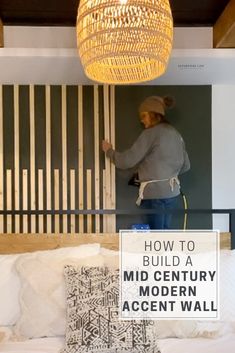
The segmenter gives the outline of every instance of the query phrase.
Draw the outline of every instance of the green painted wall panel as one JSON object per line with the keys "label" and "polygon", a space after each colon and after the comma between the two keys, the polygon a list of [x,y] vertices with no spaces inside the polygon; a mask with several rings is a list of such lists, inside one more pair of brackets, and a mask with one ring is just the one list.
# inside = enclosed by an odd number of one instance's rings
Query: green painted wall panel
{"label": "green painted wall panel", "polygon": [[[191,170],[181,177],[183,191],[187,196],[189,207],[194,209],[199,208],[211,208],[212,204],[212,167],[211,134],[211,86],[120,86],[116,88],[116,135],[117,149],[121,151],[131,146],[140,133],[142,128],[138,119],[138,108],[143,99],[152,95],[170,95],[174,96],[176,100],[176,104],[174,108],[167,111],[167,118],[179,131],[182,135],[186,144],[191,163]],[[123,209],[134,207],[138,189],[127,185],[129,179],[132,174],[132,170],[126,171],[117,170],[117,208]],[[189,217],[188,224],[190,228],[211,228],[211,216],[198,216],[194,215]],[[125,227],[129,228],[132,223],[142,223],[140,217],[126,217],[118,217],[118,227],[121,228]],[[182,228],[182,217],[176,217],[172,227],[178,228]],[[183,207],[180,203],[177,207]]]}

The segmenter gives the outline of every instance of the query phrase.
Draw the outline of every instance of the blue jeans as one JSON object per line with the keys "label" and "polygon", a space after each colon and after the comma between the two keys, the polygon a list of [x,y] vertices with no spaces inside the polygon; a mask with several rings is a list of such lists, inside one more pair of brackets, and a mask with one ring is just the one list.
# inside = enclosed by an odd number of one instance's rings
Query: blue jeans
{"label": "blue jeans", "polygon": [[160,212],[171,210],[175,208],[178,200],[179,196],[174,197],[162,199],[146,199],[142,200],[141,204],[141,208],[146,209],[154,209],[156,210],[156,214],[152,214],[146,215],[147,219],[147,223],[149,224],[151,230],[152,229],[170,229],[171,219],[172,219],[172,215],[168,213],[169,214],[157,214],[157,211],[162,211]]}

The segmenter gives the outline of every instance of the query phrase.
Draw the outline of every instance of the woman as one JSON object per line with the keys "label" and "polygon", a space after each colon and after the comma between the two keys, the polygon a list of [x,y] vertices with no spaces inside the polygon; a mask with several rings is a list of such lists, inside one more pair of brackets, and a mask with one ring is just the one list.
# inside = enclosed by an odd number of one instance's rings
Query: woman
{"label": "woman", "polygon": [[107,141],[102,141],[102,149],[115,165],[117,168],[126,169],[136,167],[138,172],[140,183],[139,195],[137,204],[144,208],[151,209],[151,208],[161,212],[159,214],[149,215],[148,220],[151,229],[170,229],[171,214],[163,214],[164,211],[174,208],[177,202],[178,195],[180,194],[180,187],[178,175],[183,173],[190,169],[190,163],[183,139],[179,133],[165,118],[165,109],[173,106],[174,100],[170,97],[151,96],[145,99],[141,104],[139,108],[140,121],[144,126],[144,130],[137,139],[131,148],[121,153],[113,150],[112,145]]}

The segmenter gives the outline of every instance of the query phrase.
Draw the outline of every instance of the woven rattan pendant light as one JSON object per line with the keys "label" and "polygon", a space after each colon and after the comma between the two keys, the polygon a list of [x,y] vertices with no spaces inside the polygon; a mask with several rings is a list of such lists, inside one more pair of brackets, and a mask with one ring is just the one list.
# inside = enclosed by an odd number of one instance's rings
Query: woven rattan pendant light
{"label": "woven rattan pendant light", "polygon": [[80,58],[86,74],[92,80],[103,83],[116,84],[121,84],[136,83],[151,80],[161,75],[165,72],[171,51],[172,47],[173,33],[173,24],[171,10],[168,0],[80,0],[77,19],[77,41]]}

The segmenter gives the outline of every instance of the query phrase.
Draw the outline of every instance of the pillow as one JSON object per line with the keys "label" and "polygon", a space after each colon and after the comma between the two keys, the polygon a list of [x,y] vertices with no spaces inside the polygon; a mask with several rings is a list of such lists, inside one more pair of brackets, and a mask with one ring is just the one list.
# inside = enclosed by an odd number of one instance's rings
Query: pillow
{"label": "pillow", "polygon": [[22,337],[29,338],[45,337],[65,335],[66,313],[65,287],[63,275],[64,266],[69,263],[73,264],[98,266],[103,264],[102,256],[98,255],[99,251],[99,244],[89,244],[71,248],[66,248],[53,251],[39,252],[26,255],[18,259],[15,265],[21,281],[20,299],[21,313],[19,318],[16,323],[15,334]]}
{"label": "pillow", "polygon": [[6,327],[0,327],[0,343],[3,343],[8,341],[12,335],[12,332],[10,328]]}
{"label": "pillow", "polygon": [[[180,338],[205,337],[217,337],[224,334],[235,327],[235,294],[234,296],[235,288],[235,250],[222,250],[220,253],[220,321],[214,321],[180,320],[154,320],[154,329],[156,337],[161,338],[175,337]],[[118,266],[119,257],[118,256],[119,252],[103,248],[99,249],[104,258],[104,262],[105,266],[112,267]]]}
{"label": "pillow", "polygon": [[223,323],[216,321],[210,321],[184,320],[159,320],[155,321],[154,328],[154,333],[156,337],[161,339],[164,338],[194,338],[199,337],[210,338],[214,338],[226,333],[225,325]]}
{"label": "pillow", "polygon": [[235,320],[235,294],[234,296],[235,290],[235,250],[225,250],[220,252],[220,310],[220,320],[225,321],[231,322]]}
{"label": "pillow", "polygon": [[115,268],[115,269],[119,268],[119,251],[112,250],[105,248],[101,247],[103,248],[100,248],[100,254],[103,255],[104,261],[104,266],[108,267],[109,268]]}
{"label": "pillow", "polygon": [[73,266],[65,266],[65,272],[67,295],[67,317],[66,346],[62,353],[84,353],[89,351],[96,352],[131,352],[158,352],[157,348],[153,339],[152,330],[152,321],[128,321],[124,320],[120,321],[118,317],[119,289],[119,270],[109,269],[106,267],[87,267],[77,268]]}
{"label": "pillow", "polygon": [[175,337],[179,338],[196,337],[214,338],[225,334],[232,329],[235,321],[235,298],[234,294],[235,290],[235,250],[224,250],[220,252],[220,321],[193,321],[189,320],[159,321],[155,322],[155,331],[156,337],[160,338]]}
{"label": "pillow", "polygon": [[20,281],[18,276],[15,270],[15,261],[22,255],[16,254],[18,255],[0,255],[0,326],[7,326],[14,325],[20,313],[19,297],[20,285]]}
{"label": "pillow", "polygon": [[[154,320],[154,333],[157,338],[169,338],[173,337],[182,338],[189,338],[204,335],[206,334],[206,331],[202,329],[201,325],[200,325],[194,320]],[[105,248],[100,248],[100,252],[104,257],[104,265],[110,268],[114,267],[118,267],[119,263],[119,251],[110,250]],[[213,326],[213,331],[211,327],[211,331],[215,334],[215,329]]]}

